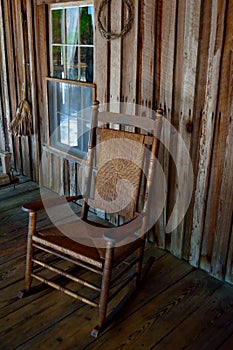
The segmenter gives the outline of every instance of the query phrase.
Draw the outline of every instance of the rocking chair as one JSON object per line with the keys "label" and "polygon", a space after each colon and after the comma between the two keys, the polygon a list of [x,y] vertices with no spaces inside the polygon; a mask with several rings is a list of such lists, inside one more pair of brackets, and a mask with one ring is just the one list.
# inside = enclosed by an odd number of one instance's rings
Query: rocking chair
{"label": "rocking chair", "polygon": [[[30,292],[33,278],[38,280],[98,309],[98,323],[93,329],[91,333],[95,338],[107,326],[114,315],[119,311],[139,285],[143,275],[142,270],[143,255],[145,246],[146,234],[153,224],[153,195],[152,191],[154,186],[155,158],[158,153],[162,114],[161,110],[156,111],[153,121],[154,128],[148,132],[139,127],[138,117],[115,113],[98,111],[98,101],[93,104],[92,126],[90,136],[88,155],[85,167],[85,191],[83,195],[47,199],[23,205],[23,210],[29,213],[29,221],[26,266],[26,290],[19,293],[19,298]],[[81,218],[76,216],[68,221],[39,230],[36,226],[37,212],[43,210],[49,211],[59,205],[65,205],[70,208],[68,202],[82,200]],[[81,291],[86,287],[88,292],[84,295],[46,277],[42,276],[41,272],[42,268],[53,272],[65,278],[82,286]],[[95,282],[81,278],[77,271],[83,268],[101,277],[100,286]],[[55,257],[71,263],[76,267],[72,274],[53,264]],[[92,218],[96,216],[91,208],[96,208],[108,219],[108,224],[95,223]],[[36,255],[38,251],[53,257],[48,263],[39,259]],[[109,313],[108,305],[112,299],[117,301],[117,306]],[[153,263],[153,259],[149,259],[148,266]],[[111,223],[113,217],[117,225]],[[90,298],[91,292],[95,295]]]}

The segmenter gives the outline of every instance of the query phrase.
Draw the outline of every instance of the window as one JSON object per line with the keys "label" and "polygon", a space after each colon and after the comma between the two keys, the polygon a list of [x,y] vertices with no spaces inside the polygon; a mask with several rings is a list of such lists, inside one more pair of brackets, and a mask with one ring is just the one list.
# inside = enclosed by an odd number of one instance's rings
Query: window
{"label": "window", "polygon": [[79,157],[84,157],[87,151],[90,127],[91,109],[94,94],[93,90],[95,86],[93,83],[94,63],[94,7],[91,0],[50,5],[49,11],[50,15],[50,78],[47,78],[50,130],[50,145]]}
{"label": "window", "polygon": [[93,101],[95,94],[95,84],[88,84],[79,82],[61,81],[52,78],[48,78],[49,111],[50,119],[50,141],[51,145],[66,152],[77,156],[83,158],[87,152],[92,111],[91,106],[92,108]]}
{"label": "window", "polygon": [[51,76],[53,77],[67,79],[90,82],[93,82],[93,65],[94,43],[94,6],[88,1],[77,1],[79,2],[60,5],[51,5],[50,10],[50,60]]}

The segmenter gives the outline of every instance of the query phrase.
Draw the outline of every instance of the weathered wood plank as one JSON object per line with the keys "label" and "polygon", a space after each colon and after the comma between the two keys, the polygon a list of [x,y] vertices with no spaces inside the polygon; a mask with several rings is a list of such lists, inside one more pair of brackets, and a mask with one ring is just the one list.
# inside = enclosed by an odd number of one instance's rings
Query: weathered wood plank
{"label": "weathered wood plank", "polygon": [[36,57],[37,90],[38,116],[39,125],[37,125],[40,129],[40,142],[43,144],[49,144],[49,125],[47,103],[47,89],[45,81],[45,77],[47,77],[49,69],[48,64],[48,55],[47,50],[48,46],[47,39],[47,30],[48,26],[47,19],[47,13],[46,6],[35,6],[36,0],[34,0],[34,25],[35,43],[37,48],[36,53]]}
{"label": "weathered wood plank", "polygon": [[[231,231],[233,212],[233,186],[229,186],[229,184],[233,183],[233,140],[233,123],[231,122],[229,126],[229,132],[226,145],[226,152],[223,170],[221,187],[218,202],[219,203],[217,213],[215,234],[214,241],[211,263],[211,273],[216,277],[220,279],[224,278],[226,272],[227,256],[230,249],[231,251],[231,246],[229,245],[231,236]],[[232,273],[228,277],[232,277]]]}
{"label": "weathered wood plank", "polygon": [[62,187],[61,181],[63,172],[61,166],[61,159],[55,155],[53,154],[51,154],[51,178],[52,186],[49,186],[53,191],[59,194],[60,194]]}
{"label": "weathered wood plank", "polygon": [[[12,231],[9,237],[4,235],[4,257],[1,261],[0,286],[1,292],[0,305],[1,309],[0,318],[0,338],[1,346],[5,349],[12,348],[31,349],[52,348],[57,347],[61,349],[76,348],[78,343],[79,348],[95,349],[99,348],[114,349],[123,346],[129,348],[139,348],[143,345],[147,348],[159,347],[168,348],[179,348],[183,345],[195,349],[205,348],[212,349],[225,344],[231,344],[229,336],[232,336],[232,286],[227,285],[209,276],[202,271],[193,269],[190,265],[161,250],[156,249],[152,246],[146,251],[145,258],[151,255],[155,255],[156,261],[147,275],[141,288],[130,301],[125,309],[115,319],[99,338],[95,340],[88,334],[96,320],[97,311],[45,286],[36,293],[21,300],[17,300],[17,291],[24,286],[24,277],[26,238],[24,234],[21,214],[28,216],[19,207],[11,208],[5,212],[8,220],[2,222],[6,228],[10,226],[19,227],[16,240]],[[39,216],[39,225],[46,225],[48,218],[44,214]],[[27,192],[19,191],[18,196],[27,196]],[[3,194],[6,198],[5,205],[7,202],[6,189],[3,189]],[[54,193],[46,190],[47,196]],[[70,265],[63,264],[65,270]],[[20,184],[25,187],[31,183]],[[69,287],[73,286],[72,282]]]}
{"label": "weathered wood plank", "polygon": [[[26,0],[27,18],[27,30],[28,44],[29,70],[31,99],[32,109],[33,127],[33,131],[32,135],[30,139],[31,145],[33,151],[30,155],[30,160],[32,165],[32,169],[39,169],[40,159],[39,133],[37,132],[39,124],[37,109],[38,111],[38,103],[36,77],[36,63],[35,65],[36,54],[35,50],[36,46],[34,32],[35,27],[34,22],[33,0]],[[35,181],[39,182],[39,172],[34,170],[31,175],[31,179]]]}
{"label": "weathered wood plank", "polygon": [[21,161],[23,170],[22,174],[30,178],[32,177],[31,167],[30,164],[31,158],[31,154],[29,146],[28,137],[26,136],[22,136],[21,138],[20,136],[21,150]]}
{"label": "weathered wood plank", "polygon": [[[1,273],[3,277],[3,281],[1,284],[1,293],[3,298],[0,299],[1,310],[1,314],[0,318],[3,322],[3,319],[9,315],[14,314],[21,314],[21,309],[34,302],[38,299],[47,294],[51,293],[54,290],[45,285],[40,283],[39,281],[33,280],[32,285],[34,289],[34,293],[32,293],[25,298],[19,300],[17,295],[18,295],[19,290],[23,290],[25,287],[25,278],[24,280],[26,260],[25,254],[13,260],[12,260],[7,264],[3,264]],[[54,266],[67,271],[73,268],[73,264],[54,258],[56,259],[50,259]],[[56,281],[54,280],[60,281],[62,277],[54,276],[54,274],[48,270],[42,272],[42,268],[36,265],[35,270],[38,274],[43,274],[44,277]],[[82,268],[80,268],[79,271],[76,271],[76,276],[81,276],[85,277],[84,272]],[[49,257],[45,254],[40,254],[40,259],[43,260]],[[7,299],[3,296],[7,295]]]}
{"label": "weathered wood plank", "polygon": [[[40,181],[41,185],[46,187],[52,189],[52,154],[49,152],[48,152],[43,148],[40,167],[41,167],[41,179]],[[43,169],[46,169],[46,171],[43,171]]]}
{"label": "weathered wood plank", "polygon": [[[16,110],[19,103],[23,97],[25,84],[24,83],[24,68],[22,58],[23,57],[22,50],[22,44],[23,38],[22,27],[21,14],[23,10],[23,2],[14,0],[9,4],[11,14],[12,26],[11,30],[12,40],[12,46],[8,47],[8,51],[13,53],[13,57],[10,58],[14,63],[14,74],[13,78],[12,85],[16,90],[15,101],[11,100],[14,106],[12,106],[12,120],[16,114]],[[24,165],[22,159],[22,143],[20,137],[16,136],[14,139],[14,146],[15,162],[16,168],[22,175],[24,172]],[[11,51],[13,47],[13,52]]]}
{"label": "weathered wood plank", "polygon": [[[178,178],[174,176],[176,180],[172,190],[175,202],[179,202],[185,192],[186,193],[192,190],[192,171],[189,166],[189,159],[187,159],[187,151],[190,151],[192,139],[192,135],[187,125],[192,125],[193,121],[193,113],[195,102],[196,76],[198,57],[199,33],[201,10],[201,1],[190,2],[190,1],[184,2],[184,15],[183,29],[182,27],[178,33],[177,43],[178,41],[176,62],[182,62],[181,65],[177,64],[178,69],[175,72],[175,86],[182,86],[182,89],[179,94],[179,89],[176,89],[176,94],[174,98],[174,113],[178,115],[178,120],[174,117],[175,125],[178,121],[178,131],[185,144],[186,148],[180,143],[171,147],[176,147],[176,159],[174,159],[177,169],[182,169],[182,171],[177,174]],[[171,233],[171,245],[170,249],[172,253],[178,257],[182,257],[184,233],[185,228],[183,220],[177,228]],[[182,208],[179,204],[172,212],[173,218],[173,224],[177,226]],[[178,188],[180,183],[183,185],[182,189]]]}
{"label": "weathered wood plank", "polygon": [[[122,39],[122,64],[121,71],[122,69],[121,90],[121,101],[124,102],[121,112],[128,113],[134,113],[137,96],[137,86],[138,60],[138,52],[139,48],[138,41],[138,29],[139,24],[138,20],[139,14],[139,0],[135,0],[133,3],[133,8],[134,18],[131,29]],[[126,15],[124,13],[124,18]]]}
{"label": "weathered wood plank", "polygon": [[[171,138],[171,149],[175,149],[173,160],[175,161],[171,166],[171,172],[169,178],[170,191],[169,196],[169,207],[170,221],[172,217],[171,226],[177,227],[172,231],[169,250],[178,257],[182,257],[184,232],[184,220],[177,226],[182,216],[182,212],[186,209],[184,204],[179,203],[182,199],[183,194],[192,191],[192,175],[189,165],[189,159],[187,159],[187,153],[190,149],[191,141],[191,134],[188,130],[187,125],[192,124],[195,94],[198,50],[201,1],[194,2],[178,2],[177,16],[185,19],[177,24],[177,32],[176,61],[174,81],[175,87],[182,86],[182,89],[174,88],[174,95],[172,119],[173,125],[178,129],[179,135],[182,139],[187,149],[185,149],[183,143],[177,141],[176,137]],[[183,188],[180,190],[180,184],[183,184]]]}
{"label": "weathered wood plank", "polygon": [[[155,85],[159,90],[159,96],[157,96],[157,105],[161,104],[161,106],[166,108],[166,117],[171,121],[171,116],[173,93],[173,85],[175,62],[176,28],[177,22],[176,24],[177,1],[172,1],[166,0],[161,3],[161,13],[157,13],[156,22],[160,17],[161,23],[161,33],[157,33],[158,37],[161,37],[160,50],[162,51],[157,53],[160,54],[159,61],[160,59],[160,75],[158,81],[155,78]],[[158,57],[156,62],[157,64]]]}
{"label": "weathered wood plank", "polygon": [[[120,326],[124,321],[124,324],[130,324],[134,328],[134,322],[128,322],[130,314],[133,320],[134,319],[134,315],[138,313],[138,309],[140,308],[139,316],[140,315],[144,307],[150,304],[150,301],[175,283],[181,278],[190,272],[191,268],[186,264],[184,264],[170,255],[162,255],[155,263],[145,281],[145,283],[140,290],[129,303],[129,307],[124,309],[124,310],[106,330],[97,342],[102,347],[111,348],[111,341],[116,341],[113,343],[115,346],[120,332],[122,337],[127,337],[126,333],[122,332],[122,328],[117,327],[118,323]],[[78,343],[81,349],[86,347],[89,344],[90,349],[95,347],[95,341],[87,336],[95,320],[93,310],[85,307],[83,311],[82,327],[86,331],[77,333],[74,329],[72,325],[77,317],[77,313],[71,316],[70,322],[64,319],[61,323],[56,324],[55,327],[44,334],[40,335],[29,345],[33,347],[42,342],[45,347],[51,347],[53,339],[52,334],[57,334],[57,338],[62,339],[61,347],[65,350],[65,347],[72,348]],[[154,255],[158,257],[160,256],[158,251],[154,251]],[[172,268],[171,276],[168,272],[169,268]],[[156,288],[152,292],[152,286],[156,286]],[[154,274],[153,272],[154,268],[158,273]],[[165,276],[162,281],[160,276]],[[167,278],[169,274],[171,278]],[[72,334],[72,336],[68,336],[68,334]]]}
{"label": "weathered wood plank", "polygon": [[[225,30],[224,43],[221,64],[221,73],[219,86],[218,107],[218,117],[216,122],[212,162],[210,170],[209,169],[210,174],[209,189],[205,221],[201,254],[201,267],[208,271],[213,264],[212,256],[214,247],[215,235],[216,230],[220,195],[223,178],[225,153],[226,151],[226,140],[229,132],[230,124],[230,117],[232,114],[232,104],[233,94],[232,90],[233,82],[233,61],[232,54],[233,46],[232,37],[233,23],[232,25],[233,17],[233,3],[229,2],[226,9]],[[226,255],[224,251],[222,255]]]}
{"label": "weathered wood plank", "polygon": [[[228,234],[224,243],[220,234],[220,217],[217,212],[221,209],[219,200],[230,185],[223,178],[228,173],[224,169],[224,160],[226,156],[226,142],[232,116],[229,105],[232,98],[232,1],[202,1],[186,0],[178,1],[156,0],[134,1],[134,21],[130,32],[121,39],[109,43],[102,38],[97,27],[98,10],[101,0],[94,0],[95,12],[95,80],[97,84],[97,96],[101,103],[110,102],[110,87],[119,101],[137,102],[146,107],[161,105],[164,109],[168,118],[181,133],[188,146],[195,169],[195,196],[185,220],[176,232],[171,235],[164,234],[164,229],[177,197],[175,172],[171,167],[168,154],[160,154],[169,190],[169,196],[162,218],[157,226],[155,241],[161,247],[165,247],[177,255],[189,259],[192,264],[199,265],[207,271],[215,273],[215,265],[220,263],[217,257],[220,254],[222,261],[228,257],[228,263],[223,266],[222,278],[227,268],[227,276],[231,274],[232,244],[229,227],[230,208],[225,212]],[[16,167],[35,178],[39,178],[38,160],[35,139],[39,136],[41,145],[49,142],[46,93],[44,79],[48,72],[47,37],[48,27],[48,1],[37,0],[9,1],[1,0],[2,22],[1,34],[6,59],[0,58],[1,64],[7,73],[7,86],[9,97],[2,110],[9,110],[9,120],[13,117],[18,103],[22,96],[23,80],[20,13],[22,9],[27,22],[25,30],[25,42],[27,61],[27,83],[31,82],[28,87],[27,92],[30,99],[38,109],[37,121],[33,123],[35,134],[29,143],[27,139],[15,137],[12,143]],[[62,193],[67,184],[64,183],[68,178],[71,186],[73,175],[63,176],[61,158],[47,155],[43,161],[45,185]],[[112,2],[104,7],[102,21],[108,29],[122,29],[126,15],[125,6],[120,10],[116,2]],[[193,129],[192,133],[186,131],[187,123]],[[55,180],[51,177],[52,165],[55,171]],[[1,79],[6,75],[2,70]],[[182,153],[178,150],[178,159]]]}
{"label": "weathered wood plank", "polygon": [[[121,74],[122,70],[121,71],[122,63],[122,38],[118,38],[110,41],[110,110],[114,112],[120,112],[121,88],[121,82],[122,78]],[[111,2],[110,11],[111,16],[110,21],[110,31],[114,33],[118,33],[121,31],[123,23],[122,14],[123,9],[122,6],[122,2],[118,2],[114,1],[115,2]]]}
{"label": "weathered wood plank", "polygon": [[219,346],[219,350],[228,350],[232,348],[233,348],[233,332],[229,337],[224,343]]}
{"label": "weathered wood plank", "polygon": [[[198,69],[196,77],[195,105],[193,113],[193,122],[192,139],[191,156],[194,172],[194,190],[196,187],[196,181],[198,172],[199,162],[199,157],[197,148],[199,147],[199,142],[201,131],[201,120],[202,112],[204,108],[205,98],[205,89],[207,81],[208,61],[209,42],[210,38],[211,26],[211,17],[205,15],[200,17],[200,35],[199,48]],[[184,236],[183,253],[183,257],[188,260],[189,259],[191,238],[193,215],[194,202],[195,198],[193,193],[193,197],[188,211],[186,217],[186,228]],[[209,13],[209,7],[210,5],[208,1],[203,1],[201,11],[202,14]],[[205,234],[203,234],[203,239],[205,239]],[[204,240],[202,246],[202,248],[204,244]]]}
{"label": "weathered wood plank", "polygon": [[[2,1],[1,4],[0,27],[2,28],[0,37],[1,45],[1,50],[2,54],[1,59],[1,76],[2,84],[1,82],[2,96],[2,117],[5,122],[5,132],[7,130],[16,110],[16,91],[14,75],[15,73],[14,54],[12,26],[11,20],[12,16],[11,6],[13,5],[8,2]],[[4,151],[5,149],[12,152],[12,166],[14,167],[16,160],[17,152],[14,148],[15,144],[12,139],[11,135],[9,133],[4,135],[5,144],[2,147]],[[7,69],[10,65],[11,70]]]}
{"label": "weathered wood plank", "polygon": [[[1,212],[0,216],[1,218],[4,217],[5,214],[3,213],[7,211],[7,215],[8,214],[10,213],[9,209],[11,209],[11,211],[14,215],[14,209],[16,209],[16,205],[15,200],[17,200],[17,206],[23,205],[25,200],[28,201],[31,199],[31,200],[35,197],[37,196],[38,198],[39,194],[37,192],[37,187],[36,186],[30,190],[28,190],[27,194],[23,197],[20,196],[20,193],[18,199],[17,197],[11,198],[13,199],[8,201],[0,204]],[[31,191],[35,191],[37,193],[31,193]]]}
{"label": "weathered wood plank", "polygon": [[156,6],[150,0],[146,0],[141,2],[140,15],[140,22],[139,20],[140,30],[139,34],[140,36],[140,42],[139,63],[139,67],[138,98],[138,104],[146,107],[153,108],[154,104],[154,81],[155,71],[154,67],[155,51],[155,37],[156,29],[155,31],[156,19]]}
{"label": "weathered wood plank", "polygon": [[[167,0],[162,2],[161,6],[158,10],[157,17],[157,22],[161,21],[160,27],[157,28],[157,45],[156,49],[157,53],[155,87],[155,98],[157,107],[161,106],[164,110],[165,116],[170,123],[171,121],[171,117],[173,98],[174,70],[175,61],[176,27],[176,19],[177,5],[176,1],[171,1]],[[168,203],[169,193],[168,193],[161,218],[156,226],[155,237],[158,246],[162,248],[166,248],[166,239],[165,230],[168,220]],[[168,150],[161,144],[159,155],[159,160],[162,165],[166,180],[168,185],[169,177],[169,172],[170,156]],[[167,189],[171,191],[171,186]],[[162,15],[166,13],[166,17]],[[159,65],[159,72],[157,73],[158,69]]]}
{"label": "weathered wood plank", "polygon": [[[97,344],[93,343],[86,349],[101,349],[102,346],[106,346],[108,349],[125,348],[137,349],[141,348],[150,349],[154,347],[159,341],[163,339],[187,317],[195,311],[216,289],[220,283],[209,277],[207,280],[200,271],[194,271],[173,285],[154,299],[150,300],[150,303],[144,305],[140,312],[133,314],[120,324],[120,327],[116,327],[111,330],[112,338],[107,337],[107,331]],[[179,345],[175,348],[180,348]]]}
{"label": "weathered wood plank", "polygon": [[225,276],[226,281],[231,283],[232,285],[233,283],[233,224],[232,222],[231,235],[229,247],[228,257],[226,271],[226,278]]}
{"label": "weathered wood plank", "polygon": [[[168,346],[171,348],[175,348],[198,349],[203,348],[203,343],[205,349],[218,349],[218,346],[222,344],[223,338],[227,339],[230,334],[232,334],[233,328],[232,320],[233,314],[232,306],[233,300],[231,288],[226,285],[224,285],[217,289],[215,293],[206,300],[202,305],[173,331],[163,340],[158,344],[156,344],[156,349],[164,349]],[[191,326],[187,327],[187,322]],[[224,328],[224,334],[221,333]]]}
{"label": "weathered wood plank", "polygon": [[75,162],[71,161],[69,161],[69,182],[70,186],[69,187],[70,195],[77,195],[77,167]]}
{"label": "weathered wood plank", "polygon": [[[109,43],[102,37],[98,28],[98,10],[102,0],[94,0],[95,12],[95,57],[94,76],[94,80],[97,86],[97,99],[100,103],[104,104],[109,102],[109,88],[110,84],[109,79]],[[109,19],[108,6],[105,6],[102,13],[101,20],[103,25],[108,29],[109,23]]]}
{"label": "weathered wood plank", "polygon": [[0,258],[0,263],[3,263],[9,257],[10,260],[26,254],[26,231],[27,233],[26,229],[23,234],[18,236],[17,239],[17,245],[15,245],[13,240],[6,243],[4,243],[4,249],[5,250],[1,251]]}
{"label": "weathered wood plank", "polygon": [[199,156],[199,165],[197,179],[197,185],[195,193],[195,199],[193,215],[193,222],[191,242],[190,253],[190,263],[195,266],[199,266],[200,251],[205,217],[206,201],[208,191],[209,177],[209,171],[211,163],[211,157],[213,146],[214,129],[216,116],[216,111],[219,79],[224,30],[225,9],[226,3],[221,1],[221,6],[217,6],[220,4],[214,2],[210,7],[211,11],[211,30],[209,46],[208,59],[207,85],[206,88],[204,109],[202,114],[201,129]]}
{"label": "weathered wood plank", "polygon": [[5,124],[6,126],[6,119],[5,121],[3,117],[4,113],[3,110],[2,95],[0,91],[0,93],[0,125],[0,150],[5,150],[7,142],[6,139],[6,135],[5,128],[6,130]]}
{"label": "weathered wood plank", "polygon": [[[63,318],[73,313],[80,306],[80,302],[74,301],[61,293],[56,293],[56,291],[51,291],[51,292],[33,301],[34,309],[34,314],[32,314],[31,305],[27,304],[20,309],[7,316],[8,322],[4,322],[0,321],[1,327],[0,336],[1,340],[1,344],[5,349],[19,346],[22,342],[22,338],[25,341],[33,337],[53,324],[55,318],[58,320]],[[32,328],[31,317],[33,317],[34,326]],[[43,322],[41,322],[41,317],[43,318]],[[60,308],[57,307],[59,302]]]}
{"label": "weathered wood plank", "polygon": [[62,2],[66,3],[64,2],[70,2],[70,0],[34,0],[36,1],[36,5],[40,6],[39,5],[49,4]]}

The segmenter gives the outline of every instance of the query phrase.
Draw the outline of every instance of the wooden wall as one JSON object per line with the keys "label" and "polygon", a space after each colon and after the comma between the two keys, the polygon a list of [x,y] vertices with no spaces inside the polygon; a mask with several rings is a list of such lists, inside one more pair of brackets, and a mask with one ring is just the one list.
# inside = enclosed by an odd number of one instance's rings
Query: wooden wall
{"label": "wooden wall", "polygon": [[[153,109],[162,106],[168,119],[176,128],[181,135],[190,153],[194,170],[194,187],[192,200],[184,221],[170,234],[165,233],[165,228],[179,193],[176,168],[167,151],[161,150],[160,158],[167,181],[168,187],[167,201],[162,215],[155,229],[155,239],[158,246],[171,252],[176,256],[190,261],[193,266],[199,266],[218,278],[233,283],[233,226],[232,222],[233,202],[233,128],[232,124],[233,108],[233,0],[132,0],[134,7],[134,20],[131,31],[121,39],[108,42],[102,38],[97,27],[95,35],[95,81],[97,85],[97,98],[101,103],[121,101],[146,106]],[[1,100],[0,109],[1,117],[0,132],[1,148],[4,142],[14,153],[15,166],[21,172],[60,193],[74,193],[78,191],[76,178],[78,163],[75,159],[65,159],[62,154],[53,152],[48,146],[48,134],[46,108],[45,78],[48,74],[47,37],[47,4],[59,1],[25,0],[0,0],[1,6],[0,14],[1,68]],[[22,9],[26,23],[24,35],[26,44],[28,91],[28,96],[33,108],[33,135],[29,138],[13,138],[6,133],[6,125],[12,118],[20,99],[22,76],[22,60],[20,44],[22,33],[19,27],[19,13]],[[126,11],[120,0],[114,0],[104,10],[102,21],[114,31],[119,31],[125,22]],[[182,168],[182,158],[177,150],[176,164]],[[94,0],[97,21],[97,11],[102,0]],[[41,173],[39,168],[41,156],[43,166]],[[184,172],[182,182],[189,175]]]}
{"label": "wooden wall", "polygon": [[[28,176],[38,182],[39,147],[40,144],[37,114],[37,102],[36,98],[37,92],[34,86],[36,86],[35,72],[34,41],[33,7],[30,1],[8,1],[0,0],[0,20],[1,42],[1,54],[0,58],[1,74],[1,96],[2,104],[1,113],[2,111],[1,120],[5,120],[4,126],[6,132],[10,122],[15,116],[16,110],[19,103],[23,98],[24,81],[23,74],[25,65],[27,78],[26,89],[27,87],[27,93],[26,97],[30,102],[32,106],[33,120],[32,129],[33,127],[33,135],[30,137],[12,137],[12,135],[5,133],[5,147],[1,144],[0,146],[1,150],[10,150],[13,154],[13,166],[19,172]],[[23,61],[23,49],[22,40],[25,48],[25,64]]]}

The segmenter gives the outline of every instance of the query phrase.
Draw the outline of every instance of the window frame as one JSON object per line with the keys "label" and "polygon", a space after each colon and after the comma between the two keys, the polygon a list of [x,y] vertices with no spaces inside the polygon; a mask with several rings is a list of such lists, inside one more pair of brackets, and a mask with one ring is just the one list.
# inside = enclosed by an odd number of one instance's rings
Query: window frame
{"label": "window frame", "polygon": [[[48,14],[49,24],[48,28],[49,40],[49,60],[48,58],[49,67],[48,68],[49,76],[45,78],[46,88],[47,103],[46,104],[47,108],[48,122],[48,140],[47,145],[51,151],[57,154],[62,154],[66,157],[77,160],[82,161],[85,157],[87,152],[79,151],[78,143],[77,141],[77,146],[71,147],[67,144],[68,145],[60,143],[59,135],[60,131],[57,132],[54,140],[51,140],[51,133],[54,128],[59,127],[59,124],[57,118],[53,122],[54,115],[60,111],[54,109],[54,113],[50,116],[50,99],[48,86],[48,82],[51,81],[67,84],[78,85],[92,88],[92,106],[96,99],[96,86],[94,82],[95,52],[95,22],[93,22],[93,45],[82,45],[79,40],[78,44],[74,44],[74,46],[79,47],[93,47],[93,82],[90,82],[78,80],[73,80],[65,78],[53,77],[53,56],[52,29],[52,9],[64,9],[68,8],[77,7],[93,6],[93,10],[95,11],[94,2],[93,0],[82,0],[80,1],[73,1],[58,3],[48,4]],[[69,126],[67,126],[67,133],[70,134]],[[66,44],[61,43],[61,47],[66,47]],[[77,127],[80,122],[80,121],[77,121]],[[90,114],[92,114],[92,109],[90,109]],[[93,21],[95,17],[93,14]],[[80,118],[81,122],[82,122],[82,118]],[[81,126],[82,129],[85,126]]]}
{"label": "window frame", "polygon": [[[53,76],[53,48],[57,44],[53,44],[52,37],[52,10],[55,9],[57,10],[62,9],[77,7],[93,6],[93,9],[95,9],[94,4],[94,0],[80,0],[78,1],[65,2],[59,3],[55,3],[49,4],[48,8],[49,18],[49,74],[52,78]],[[82,48],[89,47],[93,48],[93,71],[95,74],[94,70],[95,64],[95,44],[94,46],[95,40],[95,24],[94,22],[93,29],[93,44],[83,45],[85,44],[80,44],[80,33],[78,32],[79,39],[79,43],[77,44],[65,44],[61,43],[60,45],[63,49],[70,46],[75,46],[79,48]],[[80,78],[81,76],[80,72],[80,68],[79,66],[78,73],[78,77]],[[79,63],[81,63],[80,56],[80,49],[79,52]],[[93,83],[94,81],[94,73],[93,75],[93,81],[88,83]],[[78,80],[73,80],[76,81],[82,81],[81,79],[76,79]],[[69,80],[67,77],[61,78]],[[66,67],[64,64],[64,69],[65,71]]]}
{"label": "window frame", "polygon": [[[51,115],[50,109],[49,94],[49,82],[61,83],[75,85],[92,89],[92,103],[90,107],[90,121],[91,123],[92,111],[92,107],[96,100],[96,85],[93,83],[89,83],[71,80],[54,78],[50,77],[46,77],[47,95],[48,99],[47,104],[49,119],[48,118],[49,124],[49,144],[50,148],[55,149],[55,150],[63,153],[64,155],[74,157],[81,160],[86,156],[87,152],[81,150],[76,146],[70,146],[61,142],[59,139],[59,133],[60,131],[56,129],[59,128],[59,124],[57,121],[57,116]],[[52,126],[51,118],[55,117],[57,127]],[[77,117],[81,123],[84,119]],[[53,96],[53,103],[54,101],[54,94]],[[57,108],[56,111],[57,114]]]}

